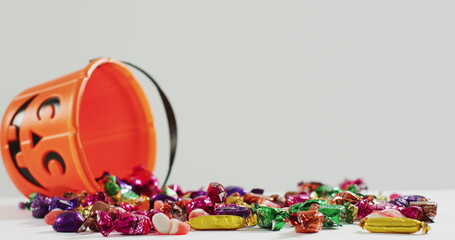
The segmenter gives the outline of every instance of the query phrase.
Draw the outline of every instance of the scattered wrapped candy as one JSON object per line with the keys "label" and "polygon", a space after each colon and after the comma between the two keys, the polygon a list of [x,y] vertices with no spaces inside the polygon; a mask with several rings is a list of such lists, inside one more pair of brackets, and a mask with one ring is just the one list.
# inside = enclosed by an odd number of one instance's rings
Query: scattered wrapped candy
{"label": "scattered wrapped candy", "polygon": [[49,211],[49,207],[51,203],[52,199],[48,197],[38,193],[39,194],[36,194],[31,204],[30,209],[32,212],[33,217],[38,218],[44,218],[45,216]]}
{"label": "scattered wrapped candy", "polygon": [[345,221],[346,217],[346,211],[344,207],[339,205],[319,205],[319,207],[318,212],[322,213],[324,216],[323,227],[327,227],[329,228],[334,227],[338,227],[342,226]]}
{"label": "scattered wrapped candy", "polygon": [[324,217],[323,227],[335,227],[342,226],[343,222],[347,219],[346,207],[339,205],[328,204],[325,200],[320,199],[316,200],[317,199],[313,199],[302,203],[295,204],[289,207],[289,213],[297,213],[301,211],[307,211],[313,209],[318,211],[322,213]]}
{"label": "scattered wrapped candy", "polygon": [[149,233],[151,229],[151,223],[149,217],[142,215],[130,213],[122,213],[114,222],[112,219],[106,212],[99,210],[96,211],[97,217],[97,226],[100,232],[103,236],[107,236],[114,230],[123,234],[128,235],[144,235]]}
{"label": "scattered wrapped candy", "polygon": [[323,227],[324,215],[321,213],[317,211],[313,210],[308,210],[310,211],[301,211],[297,213],[291,213],[290,215],[290,219],[292,224],[295,228],[295,231],[299,233],[314,233],[319,232],[322,228]]}
{"label": "scattered wrapped candy", "polygon": [[316,192],[319,197],[332,197],[337,194],[341,192],[342,190],[338,187],[326,185],[322,185],[313,191]]}
{"label": "scattered wrapped candy", "polygon": [[152,204],[156,201],[158,200],[163,201],[163,202],[167,200],[168,201],[174,202],[178,200],[174,198],[174,197],[163,194],[157,194],[150,198],[150,203]]}
{"label": "scattered wrapped candy", "polygon": [[245,219],[248,217],[249,213],[248,208],[240,205],[234,204],[220,204],[215,207],[215,215],[234,215],[239,216]]}
{"label": "scattered wrapped candy", "polygon": [[243,201],[248,204],[256,203],[261,204],[266,200],[267,200],[267,198],[266,196],[251,192],[250,193],[246,193],[243,197]]}
{"label": "scattered wrapped candy", "polygon": [[304,202],[295,204],[290,206],[288,211],[292,213],[293,212],[298,213],[296,212],[303,211],[307,211],[313,204],[320,205],[326,205],[327,203],[327,201],[322,199],[311,199]]}
{"label": "scattered wrapped candy", "polygon": [[118,232],[128,235],[144,235],[149,233],[151,228],[151,223],[149,217],[147,216],[135,214],[123,213],[114,223],[114,229]]}
{"label": "scattered wrapped candy", "polygon": [[245,227],[245,219],[241,217],[233,215],[211,215],[207,216],[201,216],[192,218],[188,221],[192,229],[199,230],[232,230],[239,229]]}
{"label": "scattered wrapped candy", "polygon": [[213,182],[209,184],[207,191],[207,196],[211,199],[212,203],[221,203],[225,201],[227,194],[223,185],[217,182]]}
{"label": "scattered wrapped candy", "polygon": [[52,226],[54,230],[58,232],[76,232],[81,226],[85,220],[83,216],[79,213],[74,211],[68,211],[66,212],[60,213],[55,219],[55,220]]}
{"label": "scattered wrapped candy", "polygon": [[195,198],[188,203],[186,207],[188,215],[189,214],[190,214],[193,209],[195,209],[199,208],[204,210],[211,215],[215,214],[214,213],[214,205],[209,197],[208,197],[204,195]]}
{"label": "scattered wrapped candy", "polygon": [[413,207],[418,207],[422,209],[422,215],[420,219],[417,220],[419,220],[433,223],[434,221],[435,216],[437,215],[437,203],[432,201],[417,201],[413,202],[410,202],[410,206]]}
{"label": "scattered wrapped candy", "polygon": [[427,233],[430,228],[425,222],[421,222],[417,220],[403,217],[376,217],[374,218],[363,218],[360,222],[359,226],[370,232],[377,233],[414,233],[420,231],[421,229],[423,233]]}
{"label": "scattered wrapped candy", "polygon": [[358,195],[352,192],[348,191],[342,191],[334,196],[331,201],[330,203],[333,204],[343,205],[348,202],[354,204],[361,200],[361,197]]}
{"label": "scattered wrapped candy", "polygon": [[206,196],[207,194],[207,192],[200,190],[196,191],[194,191],[190,192],[188,197],[192,199],[193,199],[200,196]]}
{"label": "scattered wrapped candy", "polygon": [[260,205],[256,204],[253,207],[253,212],[255,212],[257,216],[257,224],[262,228],[266,228],[274,231],[278,231],[282,229],[284,227],[287,216],[288,218],[288,213],[284,210],[276,208],[258,206]]}
{"label": "scattered wrapped candy", "polygon": [[157,194],[161,191],[159,187],[159,182],[155,175],[151,172],[147,170],[146,170],[144,166],[139,166],[133,169],[133,173],[131,175],[127,180],[127,181],[132,187],[132,189],[136,194],[149,196]]}
{"label": "scattered wrapped candy", "polygon": [[344,206],[346,210],[346,217],[345,222],[351,224],[355,221],[358,213],[358,207],[350,203],[345,203]]}
{"label": "scattered wrapped candy", "polygon": [[243,206],[250,208],[251,206],[243,201],[243,198],[239,196],[237,196],[231,195],[233,196],[228,196],[226,199],[226,203],[229,204],[235,204]]}
{"label": "scattered wrapped candy", "polygon": [[339,185],[342,190],[345,191],[350,191],[355,193],[359,193],[367,189],[368,189],[366,184],[363,180],[363,179],[358,178],[360,179],[352,180],[346,180],[344,181]]}
{"label": "scattered wrapped candy", "polygon": [[262,195],[264,193],[264,189],[260,188],[255,188],[251,190],[251,193]]}
{"label": "scattered wrapped candy", "polygon": [[346,181],[338,188],[316,182],[300,183],[298,191],[288,191],[284,196],[276,194],[269,196],[263,195],[264,190],[257,188],[248,193],[241,187],[225,187],[219,182],[211,182],[206,192],[202,190],[183,192],[179,186],[174,184],[160,189],[155,176],[143,168],[136,168],[135,173],[124,179],[120,179],[106,173],[96,181],[103,187],[96,193],[68,193],[50,198],[39,194],[31,194],[29,202],[19,204],[22,209],[30,209],[35,217],[44,217],[47,224],[51,224],[56,231],[65,232],[81,232],[89,229],[107,236],[114,231],[128,235],[144,235],[155,231],[161,234],[187,234],[191,228],[198,230],[231,230],[258,225],[259,227],[277,231],[284,227],[287,220],[291,222],[296,232],[307,233],[314,233],[326,228],[338,227],[362,218],[362,226],[369,231],[406,232],[405,227],[412,228],[415,232],[419,228],[428,229],[425,225],[415,222],[385,224],[385,220],[368,221],[368,219],[387,217],[395,219],[406,217],[424,221],[432,222],[436,214],[437,204],[420,195],[397,195],[388,202],[381,194],[377,196],[360,193],[366,186],[361,179]]}
{"label": "scattered wrapped candy", "polygon": [[285,207],[286,205],[286,198],[277,194],[275,194],[270,196],[269,196],[268,200],[276,204],[281,207]]}
{"label": "scattered wrapped candy", "polygon": [[300,194],[292,195],[285,196],[285,206],[288,207],[292,205],[297,203],[304,202],[310,199],[310,196],[306,193],[298,193]]}
{"label": "scattered wrapped candy", "polygon": [[394,209],[398,210],[401,213],[406,217],[414,219],[419,219],[423,216],[422,209],[419,207],[411,206],[406,208],[402,207],[389,203],[378,203],[374,204],[370,203],[368,199],[361,199],[356,205],[358,208],[358,212],[357,219],[359,219],[363,218],[375,210]]}
{"label": "scattered wrapped candy", "polygon": [[237,193],[241,196],[242,196],[247,193],[246,192],[244,188],[237,186],[229,186],[225,187],[225,190],[227,194],[227,196],[231,196],[232,194]]}
{"label": "scattered wrapped candy", "polygon": [[399,206],[404,207],[409,207],[411,202],[422,201],[428,201],[428,199],[423,196],[419,195],[406,195],[404,196],[400,196],[389,201],[389,203]]}
{"label": "scattered wrapped candy", "polygon": [[179,220],[184,221],[188,218],[187,217],[186,211],[183,211],[183,209],[175,203],[173,202],[168,201],[164,202],[163,206],[160,211],[171,217]]}
{"label": "scattered wrapped candy", "polygon": [[302,181],[303,182],[298,183],[298,188],[299,186],[300,191],[304,191],[313,192],[323,184],[319,182],[310,182],[306,183]]}
{"label": "scattered wrapped candy", "polygon": [[104,191],[101,191],[94,194],[89,194],[89,195],[85,197],[84,201],[82,203],[83,206],[90,206],[99,201],[107,203],[107,204],[111,204],[111,201],[107,195]]}
{"label": "scattered wrapped candy", "polygon": [[56,208],[63,210],[71,210],[75,208],[78,204],[78,200],[79,199],[75,198],[71,200],[54,196],[55,197],[52,197],[49,207],[49,211],[50,211]]}

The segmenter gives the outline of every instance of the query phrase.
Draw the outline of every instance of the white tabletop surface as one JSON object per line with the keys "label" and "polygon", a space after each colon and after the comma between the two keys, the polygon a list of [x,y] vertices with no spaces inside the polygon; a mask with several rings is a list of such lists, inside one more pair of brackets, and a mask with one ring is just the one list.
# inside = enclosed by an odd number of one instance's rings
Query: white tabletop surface
{"label": "white tabletop surface", "polygon": [[[150,238],[163,239],[163,237],[170,239],[233,239],[310,239],[347,239],[351,240],[378,239],[454,239],[455,231],[455,190],[449,190],[402,191],[403,194],[420,194],[430,198],[438,203],[438,213],[434,223],[430,224],[432,229],[426,234],[419,233],[411,234],[388,234],[370,233],[362,229],[356,224],[347,224],[340,228],[329,230],[322,230],[318,233],[312,234],[308,234],[296,233],[292,227],[287,226],[280,231],[271,231],[257,227],[247,228],[234,231],[191,231],[188,235],[178,236],[164,236],[155,234],[151,234],[143,236],[126,236],[113,232],[108,238],[125,237],[129,239],[134,238]],[[31,216],[31,212],[24,210],[18,209],[18,202],[26,200],[25,198],[0,198],[0,225],[1,235],[9,237],[4,239],[44,239],[48,240],[55,239],[106,239],[99,233],[89,231],[81,234],[71,233],[58,233],[53,230],[51,226],[45,224],[43,219],[36,219]]]}

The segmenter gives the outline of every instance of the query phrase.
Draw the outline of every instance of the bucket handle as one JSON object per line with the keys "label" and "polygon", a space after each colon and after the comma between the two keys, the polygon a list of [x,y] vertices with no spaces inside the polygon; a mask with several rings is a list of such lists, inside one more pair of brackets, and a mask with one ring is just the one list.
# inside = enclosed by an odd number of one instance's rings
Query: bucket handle
{"label": "bucket handle", "polygon": [[169,128],[170,148],[170,154],[169,167],[164,181],[162,187],[163,188],[165,187],[170,175],[173,166],[176,153],[177,145],[177,125],[175,115],[172,107],[166,95],[159,85],[150,74],[149,74],[144,70],[136,65],[126,61],[121,62],[141,72],[151,81],[158,91],[164,106],[167,118]]}

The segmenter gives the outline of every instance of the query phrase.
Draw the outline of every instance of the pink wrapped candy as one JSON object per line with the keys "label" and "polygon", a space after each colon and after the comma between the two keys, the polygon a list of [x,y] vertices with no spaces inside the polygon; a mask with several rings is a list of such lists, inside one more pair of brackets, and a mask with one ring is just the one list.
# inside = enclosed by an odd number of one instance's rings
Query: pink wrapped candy
{"label": "pink wrapped candy", "polygon": [[202,209],[211,215],[214,215],[214,205],[210,198],[206,196],[200,196],[193,199],[188,203],[186,207],[188,215],[189,214],[190,214],[192,210],[199,208]]}
{"label": "pink wrapped candy", "polygon": [[305,191],[305,193],[301,193],[296,195],[289,195],[285,197],[286,201],[285,202],[285,206],[288,207],[294,204],[304,202],[311,198],[310,197]]}
{"label": "pink wrapped candy", "polygon": [[226,199],[227,194],[223,185],[217,182],[213,182],[209,184],[207,191],[207,196],[211,199],[212,203],[221,203],[225,201]]}
{"label": "pink wrapped candy", "polygon": [[387,203],[380,203],[374,204],[370,203],[369,199],[361,199],[356,205],[358,208],[358,212],[357,219],[360,219],[365,217],[374,211],[379,211],[387,209],[393,209],[397,210],[406,217],[409,218],[416,219],[420,219],[423,213],[421,208],[412,206],[404,208],[404,207],[397,206],[393,204]]}
{"label": "pink wrapped candy", "polygon": [[106,212],[97,210],[97,225],[100,232],[103,236],[107,236],[114,230],[123,234],[130,235],[143,235],[148,234],[151,230],[152,225],[149,217],[144,215],[140,215],[131,213],[125,213],[121,215],[114,221],[111,218]]}

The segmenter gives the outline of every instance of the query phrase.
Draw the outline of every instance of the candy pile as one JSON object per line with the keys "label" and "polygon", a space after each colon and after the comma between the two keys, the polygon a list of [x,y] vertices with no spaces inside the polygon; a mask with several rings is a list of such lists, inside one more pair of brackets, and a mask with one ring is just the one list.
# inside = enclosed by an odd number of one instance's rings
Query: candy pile
{"label": "candy pile", "polygon": [[297,233],[315,233],[326,228],[336,228],[359,221],[361,227],[371,232],[413,233],[421,230],[425,233],[430,229],[426,222],[433,222],[438,205],[423,196],[391,194],[389,201],[383,196],[365,195],[366,186],[362,179],[344,181],[340,186],[331,186],[316,182],[300,182],[296,192],[288,192],[283,195],[264,195],[264,189],[254,189],[249,192],[242,188],[232,186],[226,187],[216,182],[211,182],[206,190],[185,192],[177,185],[170,185],[160,190],[156,177],[142,167],[134,168],[133,174],[124,180],[107,173],[97,180],[102,189],[95,193],[66,193],[62,196],[49,197],[39,194],[32,194],[28,202],[19,204],[21,208],[31,210],[34,218],[42,218],[58,232],[82,232],[88,229],[108,237],[113,231],[128,235],[144,235],[152,232],[175,235],[187,234],[192,230],[231,230],[257,226],[277,232],[286,226],[293,227]]}

